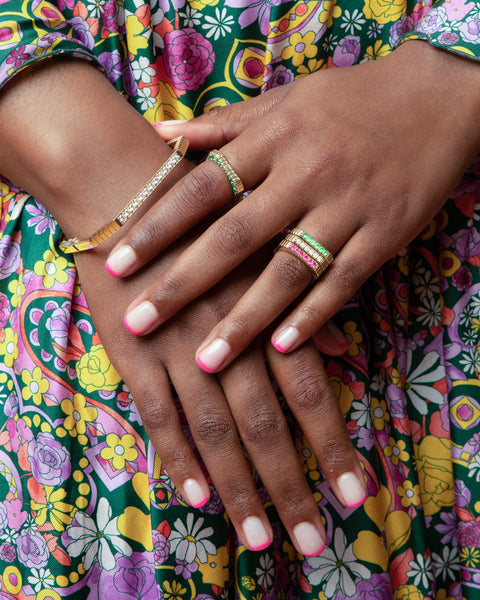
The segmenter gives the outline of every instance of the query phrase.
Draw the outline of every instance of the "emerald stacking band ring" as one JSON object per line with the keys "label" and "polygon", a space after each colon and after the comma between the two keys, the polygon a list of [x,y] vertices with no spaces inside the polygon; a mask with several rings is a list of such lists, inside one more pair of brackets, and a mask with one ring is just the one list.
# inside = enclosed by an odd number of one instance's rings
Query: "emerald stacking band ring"
{"label": "emerald stacking band ring", "polygon": [[238,201],[244,191],[244,187],[240,177],[223,154],[218,150],[215,149],[210,152],[205,160],[210,160],[219,165],[227,177],[231,185],[234,197],[233,200]]}

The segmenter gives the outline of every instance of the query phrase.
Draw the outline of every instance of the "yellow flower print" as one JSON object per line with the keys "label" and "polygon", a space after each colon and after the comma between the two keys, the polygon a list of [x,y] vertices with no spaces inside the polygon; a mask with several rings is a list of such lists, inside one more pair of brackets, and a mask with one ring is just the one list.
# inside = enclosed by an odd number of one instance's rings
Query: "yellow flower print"
{"label": "yellow flower print", "polygon": [[473,547],[464,547],[461,552],[460,558],[461,562],[465,564],[468,567],[475,568],[478,563],[480,559],[480,551]]}
{"label": "yellow flower print", "polygon": [[347,339],[349,342],[348,353],[352,356],[357,356],[360,352],[359,348],[359,344],[362,342],[363,338],[361,334],[357,329],[356,323],[352,321],[349,321],[344,324],[343,329]]}
{"label": "yellow flower print", "polygon": [[304,471],[308,474],[309,478],[313,481],[318,481],[320,478],[320,473],[318,469],[318,465],[317,460],[312,449],[307,440],[305,436],[301,439],[297,439],[295,443],[296,445],[297,451],[303,464]]}
{"label": "yellow flower print", "polygon": [[17,307],[21,304],[21,299],[25,293],[25,286],[23,283],[23,274],[20,274],[18,280],[12,280],[8,285],[8,290],[13,294],[11,298],[11,303],[13,307]]}
{"label": "yellow flower print", "polygon": [[177,581],[173,581],[170,585],[170,581],[164,581],[163,585],[164,589],[164,596],[163,596],[165,600],[183,600],[182,596],[183,597],[187,590]]}
{"label": "yellow flower print", "polygon": [[415,506],[419,506],[421,502],[420,493],[420,486],[417,484],[413,485],[411,481],[405,480],[402,485],[397,486],[397,492],[401,498],[401,505],[407,508],[413,504]]}
{"label": "yellow flower print", "polygon": [[401,375],[399,370],[395,368],[392,368],[391,374],[391,378],[392,382],[395,386],[399,388],[403,387],[403,384]]}
{"label": "yellow flower print", "polygon": [[66,490],[62,489],[55,490],[50,486],[45,486],[46,499],[44,504],[31,500],[32,511],[36,512],[35,519],[36,524],[41,527],[48,521],[53,526],[56,531],[64,531],[66,526],[71,524],[75,507],[63,501],[67,494]]}
{"label": "yellow flower print", "polygon": [[4,331],[3,339],[0,344],[0,354],[4,356],[4,364],[8,367],[12,367],[13,363],[18,357],[18,334],[14,332],[12,328],[5,328]]}
{"label": "yellow flower print", "polygon": [[396,466],[401,462],[405,462],[409,457],[409,453],[405,451],[406,445],[404,441],[402,440],[395,441],[395,438],[390,437],[388,446],[384,448],[384,452],[385,456],[390,457],[393,464]]}
{"label": "yellow flower print", "polygon": [[376,430],[380,431],[385,428],[385,423],[390,420],[390,416],[386,410],[386,403],[384,400],[380,400],[372,396],[371,406],[372,404],[372,417],[374,426]]}
{"label": "yellow flower print", "polygon": [[106,439],[107,447],[103,448],[101,452],[101,457],[106,460],[111,460],[114,469],[119,470],[124,469],[126,461],[135,461],[138,456],[138,452],[135,447],[135,437],[131,434],[125,434],[120,438],[115,432],[107,435]]}
{"label": "yellow flower print", "polygon": [[76,366],[76,371],[79,382],[88,393],[99,390],[115,390],[121,379],[119,375],[108,358],[103,346],[99,344],[91,347],[90,351],[81,357]]}
{"label": "yellow flower print", "polygon": [[349,386],[344,383],[340,377],[336,376],[332,376],[330,379],[330,384],[336,395],[338,399],[342,412],[345,418],[351,408],[352,403],[355,398],[353,393]]}
{"label": "yellow flower print", "polygon": [[378,23],[383,24],[394,21],[401,18],[406,9],[406,0],[365,0],[363,12],[366,17],[374,20]]}
{"label": "yellow flower print", "polygon": [[229,576],[229,555],[226,546],[221,546],[215,556],[207,554],[207,560],[205,563],[201,563],[197,560],[199,565],[198,569],[202,574],[202,581],[208,584],[212,584],[223,588],[228,580]]}
{"label": "yellow flower print", "polygon": [[61,284],[68,282],[68,274],[66,269],[68,262],[65,258],[54,254],[51,250],[47,250],[43,255],[43,260],[35,262],[34,271],[38,276],[43,276],[43,286],[48,289],[52,288],[56,281]]}
{"label": "yellow flower print", "polygon": [[291,58],[293,65],[297,67],[303,63],[305,58],[312,58],[318,53],[318,48],[314,44],[315,38],[315,34],[312,30],[303,35],[297,32],[289,36],[289,45],[282,50],[282,59],[286,60]]}
{"label": "yellow flower print", "polygon": [[22,379],[25,385],[22,390],[22,398],[25,400],[32,398],[34,403],[38,406],[41,405],[42,395],[48,391],[49,387],[49,381],[42,377],[42,371],[40,367],[35,367],[31,373],[25,369],[22,372]]}
{"label": "yellow flower print", "polygon": [[188,0],[190,5],[193,9],[202,10],[204,7],[209,6],[214,6],[219,3],[217,2],[220,0]]}
{"label": "yellow flower print", "polygon": [[369,46],[364,54],[364,58],[370,60],[374,60],[385,56],[390,53],[391,47],[387,44],[382,45],[381,40],[377,40],[373,46]]}
{"label": "yellow flower print", "polygon": [[61,407],[63,411],[67,416],[64,421],[64,428],[69,432],[72,437],[75,437],[86,432],[86,423],[95,421],[97,418],[97,409],[94,407],[86,407],[86,398],[81,394],[78,393],[73,395],[73,400],[65,399],[61,402]]}
{"label": "yellow flower print", "polygon": [[415,445],[415,458],[418,474],[420,488],[424,511],[427,516],[433,515],[444,507],[453,506],[455,498],[454,495],[454,481],[452,467],[452,461],[450,443],[449,439],[443,439],[430,435],[425,437],[419,445]]}
{"label": "yellow flower print", "polygon": [[320,23],[325,23],[329,29],[333,23],[333,19],[339,17],[342,11],[340,7],[336,6],[336,0],[325,0],[323,4],[323,9],[319,16]]}
{"label": "yellow flower print", "polygon": [[131,54],[136,55],[139,49],[146,49],[148,46],[148,40],[144,34],[145,28],[136,15],[130,15],[126,20],[126,32],[127,46],[128,50]]}
{"label": "yellow flower print", "polygon": [[424,600],[423,594],[419,591],[417,587],[413,585],[400,585],[395,591],[395,600]]}
{"label": "yellow flower print", "polygon": [[297,78],[299,78],[317,71],[322,69],[326,69],[327,66],[323,59],[310,59],[307,63],[307,65],[302,64],[298,67],[297,72],[298,73]]}
{"label": "yellow flower print", "polygon": [[385,486],[381,486],[376,496],[370,496],[365,500],[364,507],[366,514],[376,525],[380,531],[380,535],[370,531],[361,531],[353,545],[354,554],[358,558],[380,566],[384,571],[388,568],[389,556],[403,546],[408,540],[411,534],[411,517],[402,510],[391,510],[393,504],[390,492]]}

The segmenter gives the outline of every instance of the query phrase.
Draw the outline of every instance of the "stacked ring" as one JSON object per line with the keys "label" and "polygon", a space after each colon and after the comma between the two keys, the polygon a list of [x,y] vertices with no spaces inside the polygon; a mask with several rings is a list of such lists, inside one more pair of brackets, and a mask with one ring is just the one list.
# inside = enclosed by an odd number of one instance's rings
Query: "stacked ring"
{"label": "stacked ring", "polygon": [[285,237],[280,243],[276,249],[276,251],[281,249],[289,252],[298,258],[300,258],[312,272],[314,282],[333,262],[333,256],[328,250],[313,238],[299,228],[295,227],[287,233]]}
{"label": "stacked ring", "polygon": [[239,200],[241,196],[244,191],[244,187],[240,177],[237,173],[233,168],[226,158],[219,150],[214,149],[207,156],[206,160],[210,160],[214,162],[219,165],[226,175],[229,181],[233,191],[234,197],[234,201]]}

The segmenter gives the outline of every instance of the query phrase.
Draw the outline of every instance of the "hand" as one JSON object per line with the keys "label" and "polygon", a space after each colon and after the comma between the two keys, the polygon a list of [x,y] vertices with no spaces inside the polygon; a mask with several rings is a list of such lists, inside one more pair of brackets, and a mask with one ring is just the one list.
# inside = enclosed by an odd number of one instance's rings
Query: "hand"
{"label": "hand", "polygon": [[[126,319],[140,334],[149,332],[172,316],[181,307],[209,288],[285,227],[295,223],[336,255],[334,263],[272,334],[276,349],[287,352],[297,348],[349,299],[367,277],[416,236],[441,207],[480,146],[478,131],[472,131],[471,123],[478,122],[480,75],[478,65],[419,42],[408,42],[384,59],[343,69],[319,71],[282,88],[278,88],[252,100],[212,112],[184,125],[160,127],[165,136],[182,133],[197,147],[219,147],[252,193],[215,222],[165,273],[129,306]],[[176,185],[117,246],[108,263],[122,276],[147,262],[195,222],[232,200],[232,191],[223,171],[209,160]],[[212,372],[222,369],[303,292],[311,282],[311,272],[301,260],[284,251],[275,254],[262,274],[228,315],[213,330],[197,351],[198,362]],[[138,306],[142,306],[144,318],[139,318]]]}
{"label": "hand", "polygon": [[[106,277],[103,270],[106,247],[100,246],[97,250],[77,255],[76,259],[80,278],[99,334],[111,360],[131,390],[147,433],[171,478],[187,501],[196,507],[206,502],[209,494],[208,484],[181,427],[170,386],[170,380],[177,391],[195,442],[227,511],[243,543],[253,550],[261,550],[272,540],[272,531],[261,500],[256,490],[239,440],[240,436],[296,548],[305,555],[315,555],[323,549],[325,535],[319,511],[307,483],[285,419],[267,374],[262,347],[258,344],[240,357],[218,377],[201,372],[194,360],[196,346],[221,315],[227,313],[255,277],[255,269],[248,263],[205,296],[194,302],[151,336],[132,337],[122,325],[123,311],[133,297],[172,260],[168,252],[157,262],[136,276],[123,280]],[[310,343],[288,356],[279,355],[268,343],[266,352],[271,368],[291,409],[307,436],[336,495],[345,505],[354,506],[365,498],[363,475],[352,447],[341,411],[318,354]]]}

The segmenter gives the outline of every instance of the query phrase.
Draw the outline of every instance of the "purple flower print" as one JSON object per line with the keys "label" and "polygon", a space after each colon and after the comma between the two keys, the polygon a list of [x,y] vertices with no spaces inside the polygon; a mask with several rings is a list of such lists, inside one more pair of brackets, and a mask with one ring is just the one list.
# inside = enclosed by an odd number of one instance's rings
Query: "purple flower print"
{"label": "purple flower print", "polygon": [[121,58],[118,50],[115,50],[111,52],[104,52],[100,54],[98,58],[101,63],[104,67],[107,77],[111,83],[115,83],[122,74]]}
{"label": "purple flower print", "polygon": [[441,543],[446,545],[450,543],[453,547],[458,545],[457,525],[457,519],[455,509],[454,509],[450,511],[444,511],[440,514],[440,518],[443,523],[435,526],[435,529],[443,535],[441,539]]}
{"label": "purple flower print", "polygon": [[164,13],[168,12],[170,9],[174,9],[176,11],[184,6],[186,0],[159,0],[159,8],[163,10]]}
{"label": "purple flower print", "polygon": [[4,542],[0,547],[0,560],[2,560],[9,563],[14,561],[16,557],[16,554],[15,547],[9,543],[8,542]]}
{"label": "purple flower print", "polygon": [[267,89],[277,87],[291,83],[294,79],[294,75],[292,71],[284,66],[280,64],[274,71],[272,75],[267,84]]}
{"label": "purple flower print", "polygon": [[455,480],[454,486],[455,492],[456,504],[461,507],[464,507],[468,505],[471,499],[471,493],[463,481],[459,480]]}
{"label": "purple flower print", "polygon": [[22,511],[23,504],[21,499],[17,498],[12,500],[6,500],[4,503],[6,507],[8,516],[8,527],[16,531],[20,530],[20,529],[27,519],[29,514],[25,511]]}
{"label": "purple flower print", "polygon": [[3,531],[8,525],[8,514],[7,507],[4,503],[0,503],[0,531]]}
{"label": "purple flower print", "polygon": [[92,600],[102,600],[108,597],[117,600],[158,600],[159,596],[156,581],[154,564],[150,560],[150,554],[144,554],[136,552],[129,557],[117,554],[115,569],[109,570],[98,568],[97,572],[98,576],[90,579],[91,592],[88,597]]}
{"label": "purple flower print", "polygon": [[33,439],[33,434],[30,428],[26,425],[25,421],[20,417],[17,421],[12,418],[7,421],[7,429],[10,435],[10,440],[12,447],[13,452],[17,453],[21,444],[28,442]]}
{"label": "purple flower print", "polygon": [[469,18],[458,26],[458,30],[462,38],[466,41],[472,43],[480,43],[480,19],[477,15],[476,17],[471,17]]}
{"label": "purple flower print", "polygon": [[89,49],[92,49],[94,46],[94,39],[89,29],[88,23],[81,17],[77,16],[69,20],[70,25],[73,27],[74,33],[74,37],[81,43]]}
{"label": "purple flower print", "polygon": [[442,44],[447,45],[452,45],[458,42],[459,38],[458,34],[457,33],[448,31],[449,32],[444,32],[438,37],[438,41]]}
{"label": "purple flower print", "polygon": [[418,22],[417,26],[417,30],[426,33],[434,33],[438,31],[447,20],[447,14],[444,8],[440,7],[438,8],[433,8]]}
{"label": "purple flower print", "polygon": [[8,418],[13,420],[18,411],[19,400],[15,393],[11,393],[5,402],[4,407],[4,413]]}
{"label": "purple flower print", "polygon": [[153,550],[155,562],[155,565],[158,566],[162,564],[167,560],[170,550],[170,544],[168,538],[164,534],[157,530],[152,530],[153,538]]}
{"label": "purple flower print", "polygon": [[414,26],[414,21],[412,17],[408,17],[407,15],[403,15],[400,21],[398,21],[390,28],[389,37],[389,42],[392,47],[396,44],[399,38],[404,34],[412,30]]}
{"label": "purple flower print", "polygon": [[68,337],[68,330],[70,319],[69,307],[61,307],[54,310],[53,311],[46,321],[46,327],[50,332],[54,342],[64,349],[67,347]]}
{"label": "purple flower print", "polygon": [[[393,600],[393,593],[388,573],[375,573],[367,580],[356,580],[357,587],[355,595],[356,600]],[[353,600],[352,597],[345,596],[340,588],[335,596],[335,600]]]}
{"label": "purple flower print", "polygon": [[452,282],[455,287],[460,291],[466,291],[470,288],[472,281],[472,275],[470,269],[465,266],[461,266],[455,273],[452,278]]}
{"label": "purple flower print", "polygon": [[10,306],[8,298],[4,293],[0,293],[0,329],[4,328],[8,320],[9,314],[9,310]]}
{"label": "purple flower print", "polygon": [[65,8],[66,7],[70,9],[73,9],[75,1],[76,0],[58,0],[58,6],[61,11],[63,11]]}
{"label": "purple flower print", "polygon": [[187,28],[181,31],[176,30],[169,33],[165,36],[165,43],[164,58],[166,71],[171,79],[173,86],[179,90],[196,90],[202,84],[213,69],[215,57],[211,43],[193,29]]}
{"label": "purple flower print", "polygon": [[29,533],[25,530],[20,533],[17,539],[17,551],[20,562],[28,568],[40,568],[44,567],[48,564],[49,554],[50,554],[45,540],[39,533]]}
{"label": "purple flower print", "polygon": [[453,253],[456,254],[460,261],[464,261],[468,257],[477,255],[480,251],[480,233],[474,228],[459,230],[451,239],[451,248]]}
{"label": "purple flower print", "polygon": [[278,6],[287,0],[256,0],[252,2],[247,2],[244,0],[226,0],[225,5],[235,8],[245,8],[238,19],[239,24],[243,28],[247,27],[255,21],[259,22],[261,33],[265,35],[268,34],[270,17],[271,12],[274,6]]}
{"label": "purple flower print", "polygon": [[19,244],[16,242],[11,240],[10,236],[3,236],[0,241],[0,279],[4,279],[12,273],[16,271],[20,264],[20,251]]}
{"label": "purple flower print", "polygon": [[340,67],[344,67],[353,65],[358,60],[360,52],[360,37],[349,35],[340,40],[340,41],[335,49],[332,61],[335,66]]}
{"label": "purple flower print", "polygon": [[475,2],[468,2],[465,0],[452,0],[443,4],[447,14],[448,21],[458,21],[463,19],[475,6]]}
{"label": "purple flower print", "polygon": [[47,210],[36,202],[34,204],[26,206],[26,211],[33,216],[27,223],[29,227],[35,227],[35,232],[38,236],[43,233],[48,229],[51,234],[53,234],[55,230],[55,222],[53,218]]}
{"label": "purple flower print", "polygon": [[191,574],[198,570],[198,563],[196,562],[189,563],[184,560],[176,560],[177,563],[175,567],[174,571],[177,576],[187,580],[191,578]]}
{"label": "purple flower print", "polygon": [[122,63],[122,78],[123,86],[125,90],[126,94],[131,95],[129,96],[134,96],[137,90],[137,84],[133,76],[133,73],[129,61]]}
{"label": "purple flower print", "polygon": [[476,521],[472,520],[467,522],[459,522],[458,527],[459,542],[462,547],[480,547],[480,524]]}
{"label": "purple flower print", "polygon": [[31,441],[28,446],[28,453],[34,479],[41,484],[51,486],[59,486],[68,478],[71,472],[70,456],[66,449],[49,433],[40,433],[35,440]]}

